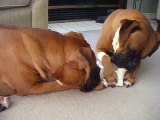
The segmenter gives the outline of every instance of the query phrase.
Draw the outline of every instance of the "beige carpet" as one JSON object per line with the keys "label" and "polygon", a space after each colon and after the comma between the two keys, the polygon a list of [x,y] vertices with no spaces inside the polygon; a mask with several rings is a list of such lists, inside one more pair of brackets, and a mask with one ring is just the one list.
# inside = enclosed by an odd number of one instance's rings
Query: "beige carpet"
{"label": "beige carpet", "polygon": [[[83,93],[78,90],[71,90],[52,93],[43,95],[33,96],[20,97],[15,95],[11,97],[12,102],[12,106],[7,110],[1,113],[0,114],[0,120],[160,120],[160,49],[150,58],[145,59],[142,63],[140,72],[137,78],[137,81],[135,85],[129,88],[111,88],[109,87],[102,91],[93,91],[89,93]],[[90,31],[88,32],[83,32],[84,36],[94,49],[96,41],[99,35],[99,31]]]}

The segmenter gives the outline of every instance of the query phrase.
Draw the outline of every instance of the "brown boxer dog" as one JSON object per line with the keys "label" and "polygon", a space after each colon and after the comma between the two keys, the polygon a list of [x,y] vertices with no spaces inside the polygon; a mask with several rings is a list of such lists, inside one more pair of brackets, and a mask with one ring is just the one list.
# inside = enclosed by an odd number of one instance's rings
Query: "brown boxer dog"
{"label": "brown boxer dog", "polygon": [[[99,88],[98,84],[100,83],[99,70],[96,64],[96,59],[94,54],[89,45],[85,40],[82,34],[74,32],[70,32],[64,35],[56,32],[33,28],[20,28],[16,27],[0,26],[0,95],[4,96],[9,95],[16,94],[21,96],[31,94],[39,94],[46,93],[63,90],[79,88],[81,91],[86,92],[90,91],[96,87]],[[49,77],[53,77],[57,80],[48,81]]]}
{"label": "brown boxer dog", "polygon": [[104,76],[110,86],[115,86],[116,84],[116,74],[112,64],[113,63],[120,68],[124,68],[127,69],[127,73],[125,75],[125,80],[124,85],[127,87],[131,86],[135,81],[135,78],[140,65],[140,61],[148,56],[150,57],[158,48],[160,43],[160,37],[158,37],[158,32],[154,31],[146,17],[141,13],[135,10],[130,9],[122,10],[124,9],[120,9],[115,11],[105,20],[101,34],[96,46],[97,56],[104,68]]}

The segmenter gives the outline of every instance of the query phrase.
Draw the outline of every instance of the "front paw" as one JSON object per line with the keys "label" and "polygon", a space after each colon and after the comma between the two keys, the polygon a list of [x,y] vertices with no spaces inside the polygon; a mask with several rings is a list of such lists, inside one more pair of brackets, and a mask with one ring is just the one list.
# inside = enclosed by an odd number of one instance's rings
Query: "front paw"
{"label": "front paw", "polygon": [[116,85],[116,74],[117,73],[113,72],[109,74],[106,73],[108,72],[105,72],[103,68],[101,68],[100,73],[100,77],[102,82],[105,87],[112,86],[110,87],[115,87]]}
{"label": "front paw", "polygon": [[117,76],[116,78],[116,73],[114,73],[106,77],[107,81],[109,86],[114,87],[116,86],[116,80]]}
{"label": "front paw", "polygon": [[11,103],[9,97],[6,97],[0,96],[0,112],[4,111],[6,109],[10,106]]}
{"label": "front paw", "polygon": [[125,82],[124,80],[124,86],[127,88],[133,85],[134,83],[135,82],[131,81],[126,80]]}
{"label": "front paw", "polygon": [[115,87],[116,86],[116,82],[114,81],[110,82],[108,82],[108,85],[111,87]]}
{"label": "front paw", "polygon": [[127,88],[133,85],[135,81],[135,77],[131,76],[133,75],[127,72],[124,77],[125,82],[124,80],[124,86]]}

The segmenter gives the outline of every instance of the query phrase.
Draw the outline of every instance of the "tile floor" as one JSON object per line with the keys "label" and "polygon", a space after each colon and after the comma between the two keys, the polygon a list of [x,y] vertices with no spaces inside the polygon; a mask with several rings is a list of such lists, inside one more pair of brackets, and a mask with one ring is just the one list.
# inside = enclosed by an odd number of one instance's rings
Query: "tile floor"
{"label": "tile floor", "polygon": [[[93,20],[88,21],[90,20],[86,21],[82,21],[72,22],[56,23],[52,23],[48,24],[48,29],[50,29],[54,31],[56,31],[62,33],[66,33],[70,31],[81,32],[90,31],[97,30],[101,30],[103,24],[99,23],[97,23]],[[157,22],[153,20],[150,20],[152,26],[156,31],[157,26]]]}
{"label": "tile floor", "polygon": [[95,30],[100,30],[102,28],[102,24],[101,23],[97,23],[93,20],[89,20],[91,21],[81,21],[73,22],[57,23],[52,23],[48,24],[48,28],[54,31],[60,32],[61,33],[65,33],[70,31],[81,32]]}

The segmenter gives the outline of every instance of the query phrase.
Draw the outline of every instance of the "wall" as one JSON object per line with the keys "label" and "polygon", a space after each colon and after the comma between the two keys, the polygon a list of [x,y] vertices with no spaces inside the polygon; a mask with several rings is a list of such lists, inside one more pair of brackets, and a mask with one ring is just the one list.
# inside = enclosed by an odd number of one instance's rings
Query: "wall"
{"label": "wall", "polygon": [[157,19],[159,19],[160,21],[160,0],[159,0],[157,12]]}
{"label": "wall", "polygon": [[[142,12],[148,17],[151,18],[156,18],[157,14],[156,16],[158,5],[158,0],[142,0],[141,11]],[[127,8],[133,8],[133,1],[135,0],[128,0],[127,4]],[[140,0],[136,0],[137,2],[136,1],[137,5],[137,10],[139,10],[140,2]]]}

